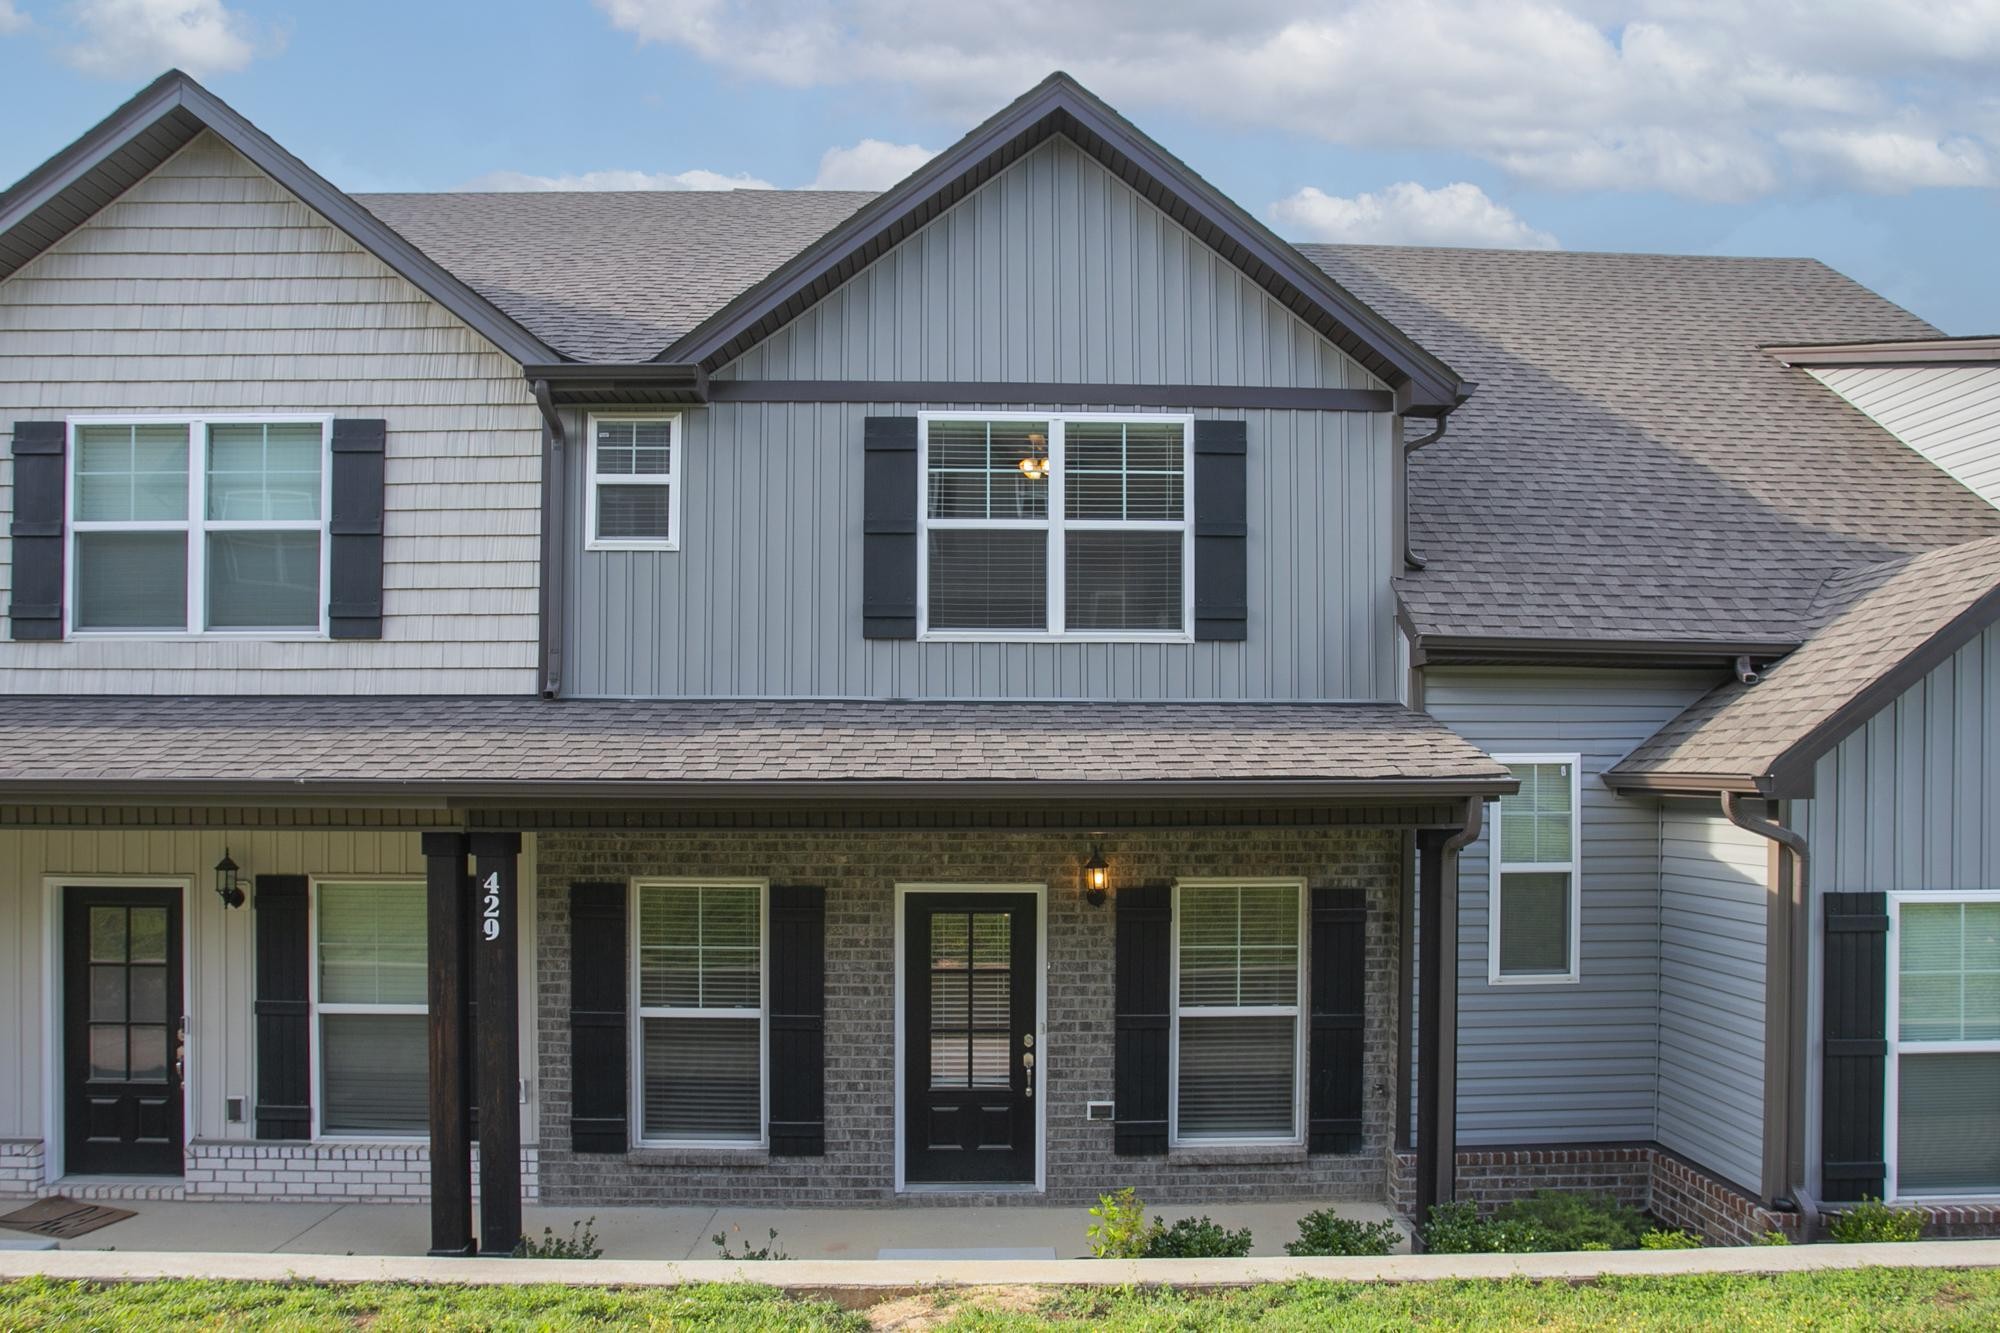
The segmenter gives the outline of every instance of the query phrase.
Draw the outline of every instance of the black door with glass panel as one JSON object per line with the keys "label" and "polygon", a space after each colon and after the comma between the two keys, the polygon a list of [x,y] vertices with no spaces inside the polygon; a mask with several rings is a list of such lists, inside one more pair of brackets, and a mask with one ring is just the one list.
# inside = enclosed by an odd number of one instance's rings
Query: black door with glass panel
{"label": "black door with glass panel", "polygon": [[1033,894],[913,893],[907,896],[905,946],[905,1177],[911,1183],[1031,1183],[1036,1175],[1035,1102],[1041,1083],[1036,1033],[1037,899]]}
{"label": "black door with glass panel", "polygon": [[72,1174],[182,1174],[183,1167],[181,897],[176,889],[70,888],[64,894],[65,1170]]}

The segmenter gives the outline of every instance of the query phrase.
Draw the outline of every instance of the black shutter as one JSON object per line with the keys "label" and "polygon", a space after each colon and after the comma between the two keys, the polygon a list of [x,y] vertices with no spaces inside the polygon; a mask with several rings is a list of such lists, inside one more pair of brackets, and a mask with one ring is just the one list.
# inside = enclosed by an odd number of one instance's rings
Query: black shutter
{"label": "black shutter", "polygon": [[11,636],[17,640],[54,640],[63,638],[65,449],[67,429],[62,421],[20,421],[13,426],[13,473]]}
{"label": "black shutter", "polygon": [[1823,992],[1822,1197],[1828,1203],[1854,1202],[1866,1197],[1882,1197],[1885,1185],[1885,1077],[1888,968],[1886,894],[1874,893],[1826,893],[1824,988]]}
{"label": "black shutter", "polygon": [[916,417],[869,417],[864,422],[863,636],[872,639],[915,639],[917,626],[918,424]]}
{"label": "black shutter", "polygon": [[1308,1150],[1314,1153],[1352,1153],[1362,1149],[1362,1123],[1367,914],[1363,894],[1356,890],[1316,889],[1311,892]]}
{"label": "black shutter", "polygon": [[615,882],[581,882],[570,885],[571,975],[571,1148],[578,1153],[624,1153],[629,1147],[628,1112],[628,990],[626,886]]}
{"label": "black shutter", "polygon": [[384,480],[386,421],[377,419],[336,419],[332,424],[331,463],[329,630],[333,639],[377,639],[382,638]]}
{"label": "black shutter", "polygon": [[1243,421],[1197,420],[1194,425],[1195,639],[1209,641],[1241,641],[1247,638],[1247,427]]}
{"label": "black shutter", "polygon": [[256,995],[254,1006],[256,1052],[256,1130],[259,1140],[302,1140],[311,1138],[310,1072],[312,1055],[309,977],[310,966],[307,879],[301,875],[259,875],[255,881]]}
{"label": "black shutter", "polygon": [[1168,1149],[1168,1125],[1171,951],[1171,890],[1164,882],[1119,890],[1115,897],[1115,1049],[1114,1053],[1115,1153],[1122,1156],[1164,1155]]}
{"label": "black shutter", "polygon": [[769,1092],[769,1152],[774,1156],[819,1156],[824,1154],[824,1025],[825,889],[815,886],[773,886],[770,891],[769,1034],[766,1075]]}

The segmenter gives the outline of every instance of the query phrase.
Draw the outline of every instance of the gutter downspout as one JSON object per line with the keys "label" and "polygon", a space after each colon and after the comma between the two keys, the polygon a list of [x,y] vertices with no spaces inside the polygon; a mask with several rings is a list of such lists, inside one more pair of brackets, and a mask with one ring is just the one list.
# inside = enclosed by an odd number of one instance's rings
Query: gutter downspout
{"label": "gutter downspout", "polygon": [[1765,1132],[1768,1146],[1762,1191],[1775,1205],[1790,1201],[1800,1214],[1805,1240],[1811,1240],[1818,1231],[1820,1209],[1805,1183],[1807,1173],[1804,1159],[1806,1059],[1805,1019],[1810,1001],[1805,973],[1809,944],[1806,934],[1810,917],[1809,848],[1800,833],[1746,808],[1739,792],[1720,793],[1721,810],[1732,825],[1772,843],[1771,893],[1767,909]]}
{"label": "gutter downspout", "polygon": [[1435,443],[1444,436],[1448,427],[1449,411],[1436,417],[1436,430],[1422,438],[1404,443],[1398,465],[1401,476],[1404,539],[1403,546],[1403,558],[1406,571],[1420,571],[1426,567],[1426,560],[1412,549],[1409,539],[1408,500],[1408,458],[1417,451]]}
{"label": "gutter downspout", "polygon": [[542,462],[540,630],[539,645],[541,696],[550,700],[559,697],[563,681],[563,645],[565,640],[566,526],[567,439],[563,422],[553,402],[548,379],[533,380],[533,394],[544,421]]}
{"label": "gutter downspout", "polygon": [[1445,838],[1432,831],[1420,838],[1419,931],[1419,980],[1418,1089],[1415,1206],[1418,1228],[1428,1222],[1432,1207],[1455,1198],[1457,1021],[1457,854],[1479,836],[1483,823],[1484,797],[1467,797],[1463,825]]}

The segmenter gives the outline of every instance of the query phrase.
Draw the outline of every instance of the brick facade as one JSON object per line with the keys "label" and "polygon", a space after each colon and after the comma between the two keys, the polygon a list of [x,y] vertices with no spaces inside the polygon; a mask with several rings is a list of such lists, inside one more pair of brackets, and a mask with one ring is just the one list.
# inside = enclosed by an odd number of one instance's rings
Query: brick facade
{"label": "brick facade", "polygon": [[[1103,842],[1118,883],[1202,876],[1297,876],[1311,887],[1350,888],[1365,895],[1369,910],[1364,1145],[1355,1155],[1306,1155],[1302,1149],[1208,1150],[1155,1158],[1117,1158],[1111,1123],[1085,1119],[1086,1102],[1113,1098],[1113,938],[1116,906],[1086,906],[1076,888],[1079,862],[1089,843],[1072,832],[818,831],[543,834],[538,840],[538,941],[542,1199],[566,1205],[709,1203],[850,1205],[894,1200],[964,1202],[965,1194],[894,1195],[894,887],[898,884],[1047,884],[1048,1005],[1042,1071],[1047,1121],[1046,1194],[993,1192],[990,1201],[1085,1201],[1106,1190],[1132,1184],[1150,1201],[1184,1203],[1308,1196],[1329,1199],[1381,1199],[1394,1067],[1394,961],[1399,845],[1395,832],[1367,827],[1123,832]],[[765,878],[775,883],[818,884],[827,889],[826,1156],[772,1159],[760,1153],[710,1150],[577,1155],[569,1151],[570,967],[566,886],[573,881],[704,875]]]}
{"label": "brick facade", "polygon": [[45,1172],[44,1145],[40,1139],[0,1139],[0,1197],[31,1197],[43,1183]]}

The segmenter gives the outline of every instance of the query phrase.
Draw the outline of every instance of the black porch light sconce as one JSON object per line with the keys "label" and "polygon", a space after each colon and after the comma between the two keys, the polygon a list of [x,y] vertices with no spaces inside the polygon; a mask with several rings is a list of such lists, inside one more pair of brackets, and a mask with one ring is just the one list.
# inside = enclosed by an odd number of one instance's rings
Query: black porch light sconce
{"label": "black porch light sconce", "polygon": [[1102,854],[1100,844],[1093,843],[1089,857],[1082,866],[1081,876],[1083,897],[1087,903],[1094,907],[1102,907],[1108,899],[1109,881],[1109,867]]}
{"label": "black porch light sconce", "polygon": [[214,867],[215,879],[215,892],[226,908],[240,908],[246,901],[246,896],[239,873],[240,867],[233,861],[226,846],[224,856]]}

